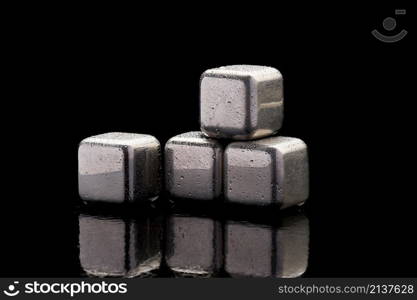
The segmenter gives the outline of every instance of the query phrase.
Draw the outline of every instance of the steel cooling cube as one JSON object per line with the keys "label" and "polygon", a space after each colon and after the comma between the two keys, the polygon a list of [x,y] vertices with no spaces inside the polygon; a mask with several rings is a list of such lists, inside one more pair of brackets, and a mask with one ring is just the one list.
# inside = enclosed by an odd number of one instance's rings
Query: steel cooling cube
{"label": "steel cooling cube", "polygon": [[308,198],[309,188],[309,176],[307,146],[302,140],[296,138],[286,137],[272,137],[249,142],[234,142],[228,145],[225,151],[224,160],[224,191],[226,200],[230,202],[265,206],[275,204],[283,208],[303,203]]}
{"label": "steel cooling cube", "polygon": [[165,145],[165,169],[166,189],[173,197],[209,200],[216,198],[222,193],[222,178],[223,146],[216,140],[207,138],[200,132],[189,132],[172,137]]}
{"label": "steel cooling cube", "polygon": [[278,70],[271,67],[248,65],[233,65],[207,70],[201,75],[200,84],[200,119],[201,131],[211,138],[226,138],[238,140],[250,140],[270,136],[280,129],[283,119],[283,79],[281,74]]}
{"label": "steel cooling cube", "polygon": [[284,217],[279,224],[261,224],[249,222],[227,221],[225,225],[225,243],[224,247],[225,263],[225,271],[233,277],[266,277],[289,278],[299,277],[306,271],[308,263],[309,245],[309,228],[308,219],[302,214],[295,215]]}
{"label": "steel cooling cube", "polygon": [[214,275],[219,271],[222,261],[222,229],[220,221],[209,217],[204,217],[190,216],[182,214],[174,214],[168,217],[166,235],[166,261],[170,269],[180,276],[200,276],[209,277]]}
{"label": "steel cooling cube", "polygon": [[157,139],[150,135],[114,132],[93,136],[85,139],[80,143],[78,151],[79,173],[79,193],[81,198],[85,200],[112,202],[116,203],[125,202],[131,202],[141,199],[155,198],[159,194],[161,182],[160,177],[161,168],[160,145]]}

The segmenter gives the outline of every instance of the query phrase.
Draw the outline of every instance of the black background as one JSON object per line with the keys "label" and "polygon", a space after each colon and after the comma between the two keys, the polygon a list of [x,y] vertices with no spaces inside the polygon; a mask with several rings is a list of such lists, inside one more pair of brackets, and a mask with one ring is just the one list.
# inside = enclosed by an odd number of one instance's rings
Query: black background
{"label": "black background", "polygon": [[404,6],[371,7],[335,5],[317,6],[300,4],[291,8],[263,4],[259,2],[230,8],[207,2],[200,7],[168,7],[161,3],[157,9],[121,7],[36,7],[42,13],[35,12],[32,7],[21,7],[10,13],[11,18],[3,25],[3,39],[5,74],[2,100],[3,158],[4,173],[2,181],[0,275],[9,277],[38,276],[75,276],[79,274],[75,204],[78,200],[77,183],[77,148],[80,140],[91,135],[113,131],[145,133],[153,135],[163,143],[172,136],[199,128],[199,76],[205,69],[230,64],[255,64],[275,67],[283,73],[285,92],[285,120],[280,134],[302,138],[309,146],[311,170],[311,196],[306,206],[311,228],[310,261],[306,276],[314,277],[387,276],[416,276],[415,215],[414,125],[415,77],[412,66],[415,34],[410,22],[413,12],[397,17],[396,33],[403,28],[410,31],[403,41],[392,44],[381,43],[369,33],[374,29],[390,35],[382,27],[382,20]]}

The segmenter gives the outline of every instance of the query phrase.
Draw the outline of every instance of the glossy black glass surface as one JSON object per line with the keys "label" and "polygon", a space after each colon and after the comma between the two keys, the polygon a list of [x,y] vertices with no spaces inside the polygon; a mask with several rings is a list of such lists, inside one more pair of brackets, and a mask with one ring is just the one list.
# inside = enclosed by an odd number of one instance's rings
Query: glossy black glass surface
{"label": "glossy black glass surface", "polygon": [[289,278],[302,276],[307,269],[309,249],[309,221],[300,207],[281,212],[276,208],[242,206],[224,204],[220,198],[209,202],[187,199],[166,199],[162,198],[151,203],[140,205],[103,204],[99,203],[90,204],[84,203],[79,206],[79,256],[82,276],[107,277],[263,277]]}

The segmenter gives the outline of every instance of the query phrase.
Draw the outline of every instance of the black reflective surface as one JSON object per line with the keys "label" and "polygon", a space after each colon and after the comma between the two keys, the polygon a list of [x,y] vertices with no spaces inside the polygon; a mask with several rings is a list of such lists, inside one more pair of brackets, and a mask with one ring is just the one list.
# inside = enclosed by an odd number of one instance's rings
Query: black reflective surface
{"label": "black reflective surface", "polygon": [[159,216],[150,211],[149,214],[133,216],[125,215],[110,215],[82,213],[79,214],[79,233],[80,265],[87,275],[94,276],[118,276],[127,277],[144,276],[149,275],[160,267],[162,255],[162,247],[163,219]]}
{"label": "black reflective surface", "polygon": [[309,243],[309,222],[301,207],[280,211],[276,208],[260,208],[225,204],[218,200],[207,203],[196,200],[174,199],[161,199],[148,204],[140,205],[80,204],[78,211],[79,241],[79,260],[83,276],[114,277],[268,277],[298,277],[304,274],[308,265]]}

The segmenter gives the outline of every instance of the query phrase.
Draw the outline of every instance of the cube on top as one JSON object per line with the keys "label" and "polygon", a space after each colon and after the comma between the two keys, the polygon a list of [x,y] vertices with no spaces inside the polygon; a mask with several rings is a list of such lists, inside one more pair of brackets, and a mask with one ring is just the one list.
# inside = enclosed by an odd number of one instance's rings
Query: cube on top
{"label": "cube on top", "polygon": [[281,73],[275,68],[263,66],[245,65],[232,65],[208,70],[203,73],[200,80],[200,119],[201,131],[209,137],[218,138],[225,138],[239,140],[251,140],[272,135],[280,129],[283,119],[283,79]]}
{"label": "cube on top", "polygon": [[160,142],[151,135],[113,132],[94,136],[85,139],[80,143],[78,152],[79,170],[79,193],[81,198],[85,200],[112,202],[131,202],[141,199],[153,198],[159,195],[160,187],[160,174],[161,170],[160,155]]}

